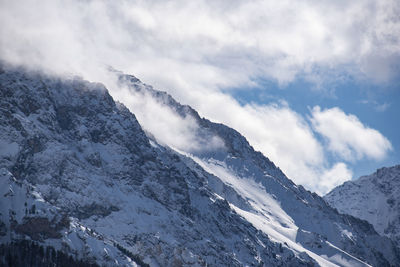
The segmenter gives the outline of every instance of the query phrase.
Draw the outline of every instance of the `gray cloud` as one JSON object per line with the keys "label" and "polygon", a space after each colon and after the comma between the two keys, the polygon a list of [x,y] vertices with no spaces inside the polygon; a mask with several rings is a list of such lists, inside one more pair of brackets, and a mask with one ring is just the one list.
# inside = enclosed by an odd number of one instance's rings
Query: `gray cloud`
{"label": "gray cloud", "polygon": [[21,62],[29,61],[33,64],[49,66],[56,70],[81,71],[100,62],[115,65],[128,69],[149,80],[158,80],[151,69],[153,62],[170,66],[164,73],[165,79],[176,87],[195,82],[193,76],[206,73],[204,78],[209,79],[207,86],[220,88],[249,83],[257,77],[268,77],[283,83],[291,82],[298,75],[309,75],[315,80],[314,67],[329,70],[333,68],[357,76],[368,77],[378,81],[387,80],[397,72],[400,53],[400,22],[398,17],[400,5],[397,1],[354,1],[348,2],[332,1],[217,1],[212,4],[205,1],[117,1],[33,1],[17,1],[1,2],[1,37],[0,50],[3,57],[10,61]]}
{"label": "gray cloud", "polygon": [[[125,72],[132,73],[157,88],[168,91],[181,102],[190,104],[210,119],[228,124],[243,133],[255,147],[263,152],[279,165],[294,180],[322,193],[338,182],[351,178],[351,171],[341,162],[329,164],[326,159],[326,149],[315,136],[313,129],[305,119],[284,104],[258,105],[241,105],[220,90],[243,86],[255,87],[259,78],[276,80],[282,85],[292,82],[300,75],[319,86],[327,80],[341,79],[343,75],[385,83],[397,73],[400,54],[400,39],[399,2],[394,0],[372,1],[222,1],[88,1],[42,0],[10,1],[0,0],[0,58],[15,64],[21,64],[57,73],[77,73],[90,80],[103,82],[109,87],[114,97],[129,105],[130,95],[121,93],[108,77],[104,67],[110,65]],[[191,142],[190,129],[197,126],[188,121],[173,120],[178,131],[167,136],[163,142],[178,147]],[[153,132],[158,127],[143,115],[141,123]],[[182,135],[182,144],[174,141],[174,134]],[[152,105],[141,105],[145,109]]]}

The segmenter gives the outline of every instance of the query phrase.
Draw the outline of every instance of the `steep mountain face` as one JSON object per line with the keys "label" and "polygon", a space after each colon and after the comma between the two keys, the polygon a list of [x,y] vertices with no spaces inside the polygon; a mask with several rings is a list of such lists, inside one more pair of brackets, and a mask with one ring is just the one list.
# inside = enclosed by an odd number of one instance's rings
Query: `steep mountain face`
{"label": "steep mountain face", "polygon": [[[222,140],[224,147],[219,146],[215,149],[209,148],[201,150],[180,151],[200,165],[203,169],[219,178],[223,183],[234,190],[234,195],[230,190],[221,189],[219,184],[210,184],[214,191],[227,200],[233,209],[256,227],[278,242],[283,242],[293,250],[306,251],[311,255],[324,255],[323,259],[341,265],[363,265],[358,259],[380,266],[387,258],[392,264],[398,262],[398,253],[386,239],[379,237],[371,226],[365,222],[349,216],[339,214],[334,210],[318,195],[308,192],[301,186],[296,185],[278,168],[266,157],[252,148],[244,137],[234,130],[224,125],[213,123],[206,119],[200,117],[197,112],[190,107],[180,104],[167,94],[142,83],[136,77],[116,72],[121,86],[126,86],[134,96],[140,99],[140,95],[150,97],[171,110],[186,120],[189,118],[197,124],[193,134],[201,144],[214,139]],[[129,108],[140,116],[141,111],[133,105]],[[327,264],[320,257],[314,257],[321,264]],[[238,199],[237,195],[246,200],[244,205]]]}
{"label": "steep mountain face", "polygon": [[103,264],[118,265],[184,266],[192,265],[237,266],[248,265],[291,266],[314,265],[314,260],[304,253],[295,253],[270,239],[265,233],[259,231],[232,209],[227,201],[215,194],[208,185],[208,179],[217,179],[199,168],[197,172],[188,167],[180,155],[149,140],[133,115],[122,105],[114,102],[102,85],[89,83],[79,79],[64,80],[17,70],[2,69],[0,74],[1,90],[1,131],[1,178],[1,241],[5,243],[20,238],[28,238],[50,245],[67,253]]}
{"label": "steep mountain face", "polygon": [[[400,260],[397,249],[389,239],[378,235],[371,225],[352,216],[340,214],[325,203],[323,199],[294,184],[269,160],[251,147],[243,136],[226,126],[203,119],[190,107],[181,105],[168,95],[143,84],[135,77],[118,73],[120,87],[128,87],[134,98],[145,94],[183,118],[191,117],[196,124],[194,135],[207,149],[176,150],[164,143],[160,144],[158,134],[144,131],[135,116],[135,106],[126,107],[114,101],[104,86],[75,78],[59,78],[3,66],[0,70],[0,242],[5,244],[14,240],[30,239],[55,248],[75,257],[105,265],[176,266],[364,266],[368,263],[377,266],[396,265]],[[219,146],[206,146],[209,140],[218,140]]]}
{"label": "steep mountain face", "polygon": [[365,220],[372,224],[378,233],[392,238],[400,248],[400,165],[379,169],[374,173],[370,175],[361,177],[354,181],[349,181],[335,188],[324,197],[333,207],[337,208],[339,212],[351,215]]}

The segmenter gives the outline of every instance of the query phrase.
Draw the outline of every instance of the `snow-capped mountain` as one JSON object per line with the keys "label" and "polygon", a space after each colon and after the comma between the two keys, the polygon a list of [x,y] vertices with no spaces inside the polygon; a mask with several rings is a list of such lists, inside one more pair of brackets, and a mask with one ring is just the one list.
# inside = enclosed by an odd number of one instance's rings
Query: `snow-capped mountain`
{"label": "snow-capped mountain", "polygon": [[348,215],[341,215],[318,196],[293,183],[266,157],[252,148],[243,136],[225,125],[213,123],[199,116],[191,107],[181,105],[170,96],[142,83],[135,77],[116,72],[119,86],[128,90],[133,98],[149,97],[183,119],[189,119],[196,125],[191,130],[197,142],[206,149],[177,147],[167,142],[157,133],[142,127],[146,106],[128,105],[129,109],[113,100],[104,86],[77,78],[60,78],[9,67],[3,65],[0,69],[0,239],[2,244],[21,239],[30,239],[55,248],[75,257],[105,265],[158,266],[347,266],[382,266],[397,265],[400,259],[398,250],[389,238],[379,236],[368,223]]}
{"label": "snow-capped mountain", "polygon": [[28,238],[42,242],[77,256],[110,265],[142,265],[146,262],[152,266],[206,265],[223,266],[258,265],[312,265],[314,260],[304,253],[295,253],[288,248],[272,240],[231,209],[228,202],[214,193],[208,184],[210,179],[216,179],[198,167],[197,173],[188,167],[184,157],[149,140],[133,115],[122,105],[114,102],[102,85],[90,83],[79,79],[62,79],[27,73],[20,70],[2,70],[0,75],[1,87],[1,192],[2,243],[21,238]]}
{"label": "snow-capped mountain", "polygon": [[[150,86],[144,84],[134,76],[116,72],[119,78],[120,86],[127,86],[130,91],[136,98],[149,97],[172,110],[185,120],[196,121],[194,136],[201,140],[211,140],[218,139],[223,141],[224,147],[217,146],[215,150],[208,148],[200,151],[195,149],[183,152],[186,156],[191,158],[208,172],[213,174],[227,185],[231,186],[242,198],[246,199],[250,208],[241,208],[241,203],[235,202],[236,195],[232,198],[231,194],[218,190],[218,186],[214,186],[214,190],[228,201],[233,209],[262,231],[279,242],[284,241],[289,247],[298,249],[298,244],[309,253],[316,255],[324,255],[324,259],[329,258],[330,261],[340,265],[346,265],[345,260],[349,260],[351,267],[360,263],[344,251],[338,252],[340,248],[357,255],[363,259],[371,256],[370,252],[360,252],[367,247],[379,248],[378,242],[372,241],[371,236],[366,237],[365,232],[374,233],[373,227],[352,217],[344,217],[333,210],[318,195],[308,192],[301,186],[297,186],[289,179],[266,157],[252,148],[244,137],[234,130],[224,125],[213,123],[206,119],[200,117],[197,112],[189,106],[180,104],[166,93],[155,90]],[[145,106],[136,104],[129,107],[134,113],[147,119],[148,115],[143,116],[143,111],[152,113]],[[390,252],[392,248],[387,247],[379,250],[384,253]],[[320,264],[327,264],[321,260]],[[316,256],[317,261],[321,259]]]}
{"label": "snow-capped mountain", "polygon": [[375,173],[361,177],[354,181],[349,181],[335,188],[324,197],[333,207],[337,208],[339,212],[349,214],[367,221],[373,225],[377,232],[393,239],[400,247],[400,165],[391,167],[378,169]]}

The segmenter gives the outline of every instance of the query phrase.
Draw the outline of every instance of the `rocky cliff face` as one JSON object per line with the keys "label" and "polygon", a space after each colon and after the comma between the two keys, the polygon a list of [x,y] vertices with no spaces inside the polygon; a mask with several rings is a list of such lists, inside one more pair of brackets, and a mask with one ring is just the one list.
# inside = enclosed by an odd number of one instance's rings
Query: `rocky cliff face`
{"label": "rocky cliff face", "polygon": [[[389,258],[392,264],[397,262],[398,253],[387,239],[379,237],[371,225],[351,216],[341,215],[333,209],[319,196],[306,190],[301,186],[296,185],[277,167],[266,157],[253,149],[244,137],[236,131],[224,125],[211,122],[205,118],[201,118],[197,112],[189,106],[180,104],[165,92],[158,91],[149,86],[144,84],[134,76],[116,72],[121,87],[127,87],[136,98],[152,98],[159,104],[169,109],[184,120],[195,121],[196,125],[192,134],[199,140],[212,140],[216,139],[222,141],[223,146],[218,146],[214,149],[210,148],[199,150],[188,149],[182,153],[192,159],[208,172],[216,176],[224,185],[228,185],[234,193],[221,187],[218,183],[211,185],[214,191],[227,200],[233,209],[270,237],[286,244],[293,249],[304,250],[311,254],[324,255],[323,259],[316,257],[320,264],[326,264],[325,259],[336,264],[345,265],[343,261],[348,261],[352,265],[364,264],[351,256],[376,265],[383,264],[384,260],[379,263],[371,258]],[[129,108],[139,116],[139,121],[144,118],[143,113],[143,106],[137,107],[133,105]],[[237,200],[237,196],[246,200],[244,204]],[[300,243],[302,248],[297,247]]]}
{"label": "rocky cliff face", "polygon": [[375,173],[370,175],[361,177],[354,181],[347,182],[339,186],[334,189],[324,197],[333,207],[337,208],[339,212],[352,215],[365,220],[372,224],[379,234],[392,238],[400,248],[400,165],[391,167],[378,169]]}
{"label": "rocky cliff face", "polygon": [[167,95],[143,84],[132,76],[119,75],[120,85],[129,87],[133,94],[147,94],[182,117],[192,116],[197,124],[196,133],[199,139],[215,137],[224,144],[214,149],[177,152],[166,144],[160,144],[156,135],[145,133],[134,114],[136,108],[116,103],[101,84],[90,83],[79,78],[60,78],[3,66],[0,70],[0,213],[0,239],[2,243],[20,239],[31,239],[80,258],[105,265],[198,266],[261,266],[364,265],[368,263],[381,266],[399,263],[398,252],[389,239],[379,236],[369,224],[349,216],[339,214],[327,205],[323,199],[294,184],[270,161],[260,153],[255,151],[239,133],[225,126],[203,119],[190,107],[181,105]]}

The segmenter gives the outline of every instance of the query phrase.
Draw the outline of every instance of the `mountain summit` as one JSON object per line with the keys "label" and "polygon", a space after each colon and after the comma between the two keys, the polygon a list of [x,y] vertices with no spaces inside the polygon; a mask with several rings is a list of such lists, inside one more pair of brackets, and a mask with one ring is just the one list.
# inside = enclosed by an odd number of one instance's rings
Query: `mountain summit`
{"label": "mountain summit", "polygon": [[333,207],[337,208],[339,212],[351,215],[365,220],[372,224],[379,234],[392,238],[400,248],[400,164],[392,167],[378,169],[376,172],[370,175],[363,176],[356,180],[347,182],[335,188],[324,197]]}
{"label": "mountain summit", "polygon": [[295,184],[265,156],[255,151],[240,133],[224,125],[215,123],[200,117],[194,109],[180,104],[167,94],[153,89],[133,76],[115,72],[119,86],[128,89],[132,98],[142,99],[146,97],[182,119],[193,122],[191,132],[198,145],[190,148],[176,147],[162,139],[161,135],[142,128],[143,118],[133,115],[146,113],[142,106],[133,105],[128,108],[114,100],[103,85],[86,81],[80,78],[61,78],[2,65],[0,69],[0,186],[1,193],[0,220],[0,241],[4,246],[23,240],[29,240],[93,264],[133,266],[362,266],[391,266],[400,262],[398,250],[389,238],[380,236],[369,223],[353,217],[340,214],[320,197]]}

